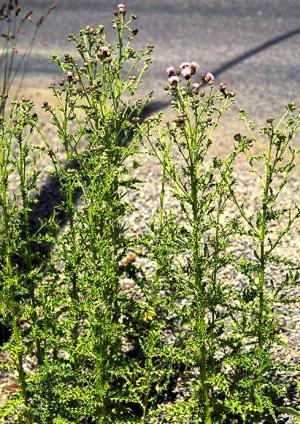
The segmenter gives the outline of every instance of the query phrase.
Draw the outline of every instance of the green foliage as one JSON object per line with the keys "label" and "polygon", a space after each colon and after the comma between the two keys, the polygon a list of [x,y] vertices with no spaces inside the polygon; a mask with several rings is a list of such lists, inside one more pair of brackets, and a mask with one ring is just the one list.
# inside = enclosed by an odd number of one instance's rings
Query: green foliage
{"label": "green foliage", "polygon": [[[291,103],[280,120],[269,119],[257,137],[245,111],[239,113],[250,134],[234,136],[235,144],[227,157],[217,157],[215,133],[223,116],[234,102],[234,95],[223,85],[214,89],[211,73],[198,78],[197,63],[181,64],[181,74],[188,82],[181,81],[170,67],[168,90],[175,116],[173,121],[165,123],[161,113],[142,122],[142,112],[152,96],[138,97],[143,75],[151,63],[152,45],[137,51],[133,46],[135,16],[127,17],[125,7],[120,4],[113,23],[117,42],[108,41],[102,25],[95,28],[86,27],[78,36],[70,35],[78,54],[52,57],[65,76],[58,84],[51,84],[56,104],[43,103],[61,144],[58,150],[43,132],[31,102],[25,100],[12,105],[10,117],[0,122],[0,322],[11,329],[11,338],[2,348],[8,361],[0,367],[17,376],[15,388],[0,413],[3,422],[32,423],[222,423],[235,422],[242,423],[275,422],[279,413],[299,414],[292,408],[276,408],[274,398],[284,395],[285,388],[273,378],[280,368],[272,351],[280,343],[277,305],[293,301],[285,293],[299,282],[298,264],[293,258],[281,257],[278,249],[299,217],[299,206],[281,201],[299,152],[292,143],[300,124],[300,114]],[[128,217],[135,209],[127,194],[138,192],[139,182],[134,175],[139,165],[137,157],[148,159],[145,148],[161,165],[161,187],[159,206],[144,233],[133,235],[128,226]],[[32,221],[40,191],[38,161],[47,154],[52,163],[51,176],[60,190],[60,201],[48,218]],[[240,194],[237,167],[240,156],[245,158],[251,176],[258,185],[258,203],[253,209]],[[33,134],[43,140],[42,148],[33,144]],[[250,246],[248,254],[241,247],[246,243]],[[275,270],[281,276],[280,280],[272,277]]]}

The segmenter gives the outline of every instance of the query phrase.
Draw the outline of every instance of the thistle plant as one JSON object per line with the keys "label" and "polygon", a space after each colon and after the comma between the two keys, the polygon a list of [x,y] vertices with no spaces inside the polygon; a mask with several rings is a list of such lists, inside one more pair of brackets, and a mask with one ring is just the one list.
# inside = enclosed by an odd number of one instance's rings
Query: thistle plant
{"label": "thistle plant", "polygon": [[299,151],[294,144],[294,138],[299,128],[300,116],[294,103],[289,103],[281,119],[268,118],[265,126],[260,129],[260,138],[255,134],[254,123],[249,120],[244,109],[239,114],[249,130],[249,136],[237,134],[235,138],[253,176],[253,185],[257,186],[258,198],[257,205],[251,210],[244,199],[240,199],[226,178],[232,197],[244,226],[242,231],[252,250],[251,258],[244,253],[237,261],[238,271],[246,276],[248,282],[240,294],[241,310],[236,314],[235,325],[238,333],[243,334],[243,349],[241,349],[237,369],[240,381],[236,388],[245,408],[244,417],[247,422],[258,422],[263,414],[267,414],[272,422],[276,422],[276,410],[271,399],[283,393],[282,387],[276,385],[273,376],[284,367],[275,361],[274,348],[282,343],[279,334],[279,319],[278,306],[294,301],[288,296],[287,289],[297,285],[299,281],[299,265],[294,257],[286,257],[279,252],[278,248],[284,245],[284,239],[292,230],[300,215],[299,205],[294,201],[289,205],[284,199],[291,173],[295,166]]}
{"label": "thistle plant", "polygon": [[[123,307],[119,281],[123,270],[119,264],[132,242],[125,235],[124,217],[133,209],[124,199],[127,190],[134,189],[136,181],[129,175],[139,164],[130,158],[137,152],[141,137],[137,123],[144,106],[149,102],[151,95],[142,100],[134,96],[139,88],[143,75],[150,63],[150,57],[153,47],[149,46],[138,52],[132,47],[132,41],[138,30],[132,26],[137,17],[133,15],[127,19],[125,6],[119,5],[113,24],[117,34],[116,47],[109,43],[106,37],[103,26],[82,30],[79,36],[70,35],[69,39],[75,42],[78,53],[78,58],[68,53],[63,58],[53,57],[65,75],[58,85],[52,84],[53,92],[58,106],[43,105],[51,117],[64,151],[65,161],[61,160],[47,140],[45,140],[54,168],[54,177],[58,180],[64,200],[59,208],[64,211],[68,223],[58,240],[58,245],[53,255],[53,261],[61,271],[54,298],[50,304],[48,314],[58,321],[53,330],[53,340],[49,340],[49,354],[40,373],[40,379],[35,399],[36,416],[48,422],[54,419],[80,420],[88,418],[107,423],[126,418],[126,399],[120,388],[125,382],[122,369],[123,354],[121,350],[122,338],[126,336],[126,329],[122,322]],[[48,277],[56,279],[57,272]],[[80,202],[75,204],[79,194]]]}
{"label": "thistle plant", "polygon": [[[44,292],[40,289],[44,271],[47,266],[45,258],[40,257],[35,248],[41,241],[37,232],[32,232],[30,224],[30,212],[38,192],[37,181],[39,175],[36,169],[37,162],[42,152],[41,148],[32,144],[31,139],[34,130],[37,124],[37,115],[32,111],[33,106],[31,102],[25,100],[13,103],[9,120],[1,120],[1,137],[0,141],[1,155],[0,167],[1,195],[1,252],[0,285],[1,289],[0,308],[0,323],[11,330],[11,340],[1,348],[9,353],[9,363],[4,366],[10,368],[17,372],[20,391],[3,412],[3,418],[12,405],[16,406],[23,404],[28,407],[30,392],[28,386],[28,376],[25,370],[25,361],[34,353],[39,365],[43,359],[44,336],[39,317],[39,312],[42,306]],[[12,190],[12,186],[17,182],[18,190]]]}
{"label": "thistle plant", "polygon": [[[231,259],[227,251],[229,236],[233,233],[234,223],[230,220],[223,224],[224,210],[230,195],[223,174],[230,178],[235,153],[223,160],[216,157],[209,157],[209,150],[213,142],[214,132],[222,115],[231,105],[234,96],[223,83],[219,90],[213,90],[212,85],[214,77],[211,73],[204,74],[198,83],[195,79],[198,65],[194,62],[182,64],[178,72],[172,67],[168,68],[169,82],[167,89],[172,97],[172,104],[177,116],[175,120],[154,136],[150,124],[147,136],[151,151],[162,165],[167,181],[166,185],[178,201],[179,210],[183,218],[183,224],[175,220],[173,231],[180,232],[177,251],[174,260],[177,265],[177,272],[173,277],[177,283],[173,285],[173,296],[179,303],[183,303],[179,317],[182,326],[187,326],[189,335],[185,342],[185,359],[188,370],[197,369],[200,375],[193,388],[191,397],[180,406],[188,410],[187,417],[207,423],[215,422],[214,414],[217,408],[217,392],[223,389],[221,361],[217,359],[217,355],[224,347],[220,337],[223,332],[225,319],[228,314],[226,310],[231,290],[227,283],[221,284],[219,273]],[[184,85],[179,78],[180,73],[188,82]]]}

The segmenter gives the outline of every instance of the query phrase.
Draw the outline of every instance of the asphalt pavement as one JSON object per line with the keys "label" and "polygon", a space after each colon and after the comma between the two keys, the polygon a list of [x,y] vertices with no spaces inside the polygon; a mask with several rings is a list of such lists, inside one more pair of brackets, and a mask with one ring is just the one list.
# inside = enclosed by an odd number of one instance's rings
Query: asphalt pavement
{"label": "asphalt pavement", "polygon": [[[155,46],[152,65],[145,80],[145,89],[154,89],[157,100],[163,98],[163,87],[167,78],[165,70],[167,66],[179,64],[184,61],[196,61],[200,64],[202,72],[210,71],[216,74],[216,82],[225,81],[237,95],[239,106],[245,106],[255,118],[278,113],[286,102],[291,100],[300,101],[300,0],[191,0],[127,0],[126,5],[129,13],[137,14],[139,18],[137,24],[140,30],[137,39],[138,46],[152,42]],[[104,24],[110,37],[114,36],[111,29],[112,11],[117,6],[117,1],[103,0],[58,0],[58,5],[43,27],[36,44],[27,74],[32,77],[32,84],[45,80],[45,84],[55,75],[56,69],[49,61],[50,54],[70,51],[70,46],[66,38],[67,33],[75,33],[87,25],[94,26],[100,23]],[[53,0],[24,0],[26,8],[35,10],[33,17],[37,18],[52,4]]]}

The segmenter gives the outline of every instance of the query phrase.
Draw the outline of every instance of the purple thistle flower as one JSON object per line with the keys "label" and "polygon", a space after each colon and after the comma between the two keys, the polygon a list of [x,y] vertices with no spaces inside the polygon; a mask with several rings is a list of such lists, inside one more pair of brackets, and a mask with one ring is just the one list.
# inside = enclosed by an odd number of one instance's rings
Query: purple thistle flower
{"label": "purple thistle flower", "polygon": [[171,66],[167,68],[167,72],[169,77],[177,75],[176,74],[176,72],[174,67],[172,66]]}
{"label": "purple thistle flower", "polygon": [[180,68],[181,70],[187,67],[190,67],[192,65],[188,62],[183,62],[182,64],[181,62]]}
{"label": "purple thistle flower", "polygon": [[182,68],[181,73],[184,78],[188,80],[189,80],[192,74],[191,67],[189,66],[185,66],[187,67]]}
{"label": "purple thistle flower", "polygon": [[176,87],[180,81],[179,77],[177,76],[171,76],[168,80],[169,84],[173,87]]}
{"label": "purple thistle flower", "polygon": [[204,81],[210,84],[213,83],[213,82],[215,78],[213,74],[209,72],[207,73],[206,73],[204,77]]}
{"label": "purple thistle flower", "polygon": [[97,54],[98,57],[108,57],[110,54],[110,49],[106,46],[102,46]]}
{"label": "purple thistle flower", "polygon": [[67,80],[68,82],[72,82],[74,77],[74,75],[72,71],[68,71],[66,75],[67,76]]}
{"label": "purple thistle flower", "polygon": [[127,11],[127,10],[125,6],[125,4],[121,3],[122,4],[118,4],[118,12],[121,14],[125,15]]}

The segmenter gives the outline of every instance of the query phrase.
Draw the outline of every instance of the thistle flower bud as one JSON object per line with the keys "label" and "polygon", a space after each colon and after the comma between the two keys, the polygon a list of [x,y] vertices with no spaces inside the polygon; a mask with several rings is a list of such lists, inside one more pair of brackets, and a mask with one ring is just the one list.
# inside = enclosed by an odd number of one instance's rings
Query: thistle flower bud
{"label": "thistle flower bud", "polygon": [[293,102],[289,102],[287,105],[287,109],[292,112],[296,109],[296,105],[295,102],[291,101]]}
{"label": "thistle flower bud", "polygon": [[68,71],[66,75],[67,76],[67,80],[68,82],[72,82],[74,77],[74,75],[72,71]]}
{"label": "thistle flower bud", "polygon": [[171,76],[168,80],[169,84],[173,87],[176,87],[180,81],[179,77],[177,76]]}
{"label": "thistle flower bud", "polygon": [[102,46],[97,54],[98,57],[108,57],[110,54],[110,49],[106,46]]}
{"label": "thistle flower bud", "polygon": [[221,82],[219,86],[219,88],[220,92],[225,93],[227,87],[225,83],[223,82]]}
{"label": "thistle flower bud", "polygon": [[110,56],[106,58],[105,58],[103,62],[105,63],[109,63],[108,64],[112,62],[112,60],[113,60],[111,56]]}
{"label": "thistle flower bud", "polygon": [[213,82],[215,78],[213,74],[209,72],[207,73],[206,73],[204,77],[204,81],[210,84],[213,83]]}
{"label": "thistle flower bud", "polygon": [[185,119],[183,115],[181,115],[176,118],[174,122],[179,126],[180,126],[184,125]]}
{"label": "thistle flower bud", "polygon": [[191,62],[190,67],[191,71],[191,75],[194,75],[196,72],[198,68],[199,70],[199,64],[196,62]]}
{"label": "thistle flower bud", "polygon": [[167,68],[167,72],[169,77],[174,76],[176,75],[175,68],[172,66],[171,66]]}
{"label": "thistle flower bud", "polygon": [[131,120],[131,123],[135,125],[139,122],[140,118],[136,116],[132,116],[134,117],[131,117],[130,122]]}
{"label": "thistle flower bud", "polygon": [[193,83],[192,86],[192,93],[197,94],[199,93],[200,88],[200,84],[198,83]]}

